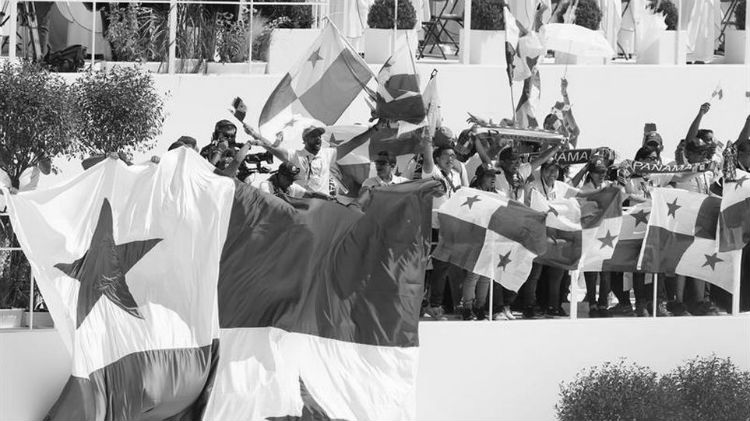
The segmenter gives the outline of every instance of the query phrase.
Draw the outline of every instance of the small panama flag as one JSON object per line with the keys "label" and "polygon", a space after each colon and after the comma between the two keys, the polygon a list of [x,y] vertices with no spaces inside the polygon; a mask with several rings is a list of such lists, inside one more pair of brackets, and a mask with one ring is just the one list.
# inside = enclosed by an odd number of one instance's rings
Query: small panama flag
{"label": "small panama flag", "polygon": [[711,98],[712,101],[717,98],[719,99],[717,100],[722,100],[723,98],[723,89],[720,84],[719,83],[712,93]]}

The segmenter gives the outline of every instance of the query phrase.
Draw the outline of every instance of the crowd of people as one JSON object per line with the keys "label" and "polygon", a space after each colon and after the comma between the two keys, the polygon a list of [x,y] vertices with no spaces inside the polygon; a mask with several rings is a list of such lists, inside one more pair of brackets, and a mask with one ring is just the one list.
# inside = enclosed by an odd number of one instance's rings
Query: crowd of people
{"label": "crowd of people", "polygon": [[[561,101],[544,120],[544,128],[564,134],[568,141],[539,147],[535,153],[522,153],[517,142],[480,135],[482,126],[489,123],[474,117],[470,119],[472,126],[460,134],[465,144],[467,136],[481,162],[471,178],[467,171],[465,152],[445,129],[431,137],[423,131],[421,148],[401,173],[397,167],[396,157],[387,151],[379,151],[374,160],[376,175],[363,182],[359,199],[349,204],[366,208],[370,195],[379,188],[413,179],[430,177],[442,181],[446,194],[434,198],[432,226],[433,248],[439,240],[439,221],[435,210],[460,188],[469,187],[495,193],[529,205],[530,191],[534,189],[550,201],[572,187],[586,192],[612,185],[620,186],[626,207],[649,201],[651,188],[668,186],[711,195],[721,195],[721,144],[715,141],[711,130],[700,128],[702,118],[710,109],[710,103],[703,104],[675,152],[672,164],[697,164],[715,162],[703,171],[673,174],[635,174],[628,171],[633,161],[648,164],[666,163],[663,140],[653,125],[646,125],[641,146],[632,160],[616,161],[615,153],[607,148],[598,148],[589,161],[576,171],[552,158],[558,151],[575,143],[579,131],[568,105]],[[492,318],[498,320],[550,318],[567,316],[562,303],[567,301],[571,281],[569,272],[560,268],[535,263],[527,280],[517,293],[506,289],[489,279],[467,271],[450,263],[432,259],[425,281],[426,290],[422,317],[435,320],[446,320],[451,316],[468,320]],[[243,145],[234,143],[238,127],[224,119],[217,124],[211,143],[200,151],[223,175],[243,177],[241,168],[251,146],[261,146],[283,162],[266,180],[252,183],[263,191],[283,197],[315,197],[334,200],[341,187],[335,148],[323,148],[324,127],[308,127],[302,134],[303,148],[293,151],[265,138],[254,128],[245,124],[243,129],[252,139]],[[642,273],[584,272],[589,317],[635,316],[646,317],[656,310],[657,316],[715,315],[731,309],[731,295],[703,280],[680,276],[661,276],[656,291],[657,303],[653,303],[654,283],[651,274]],[[750,115],[745,122],[737,139],[738,168],[750,170]],[[493,309],[489,308],[489,287],[493,288]],[[173,147],[196,145],[177,141]],[[750,301],[743,297],[742,305],[747,311]],[[743,293],[747,296],[748,286],[743,284]],[[747,284],[747,274],[743,274],[743,283]]]}

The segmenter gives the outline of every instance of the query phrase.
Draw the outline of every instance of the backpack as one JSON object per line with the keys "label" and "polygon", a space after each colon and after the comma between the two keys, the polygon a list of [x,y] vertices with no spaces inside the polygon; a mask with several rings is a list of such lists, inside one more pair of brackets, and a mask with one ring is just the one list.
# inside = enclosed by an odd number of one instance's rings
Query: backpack
{"label": "backpack", "polygon": [[85,60],[84,57],[86,53],[87,47],[79,45],[73,45],[64,49],[47,55],[44,60],[46,66],[50,71],[57,72],[75,72],[84,67]]}

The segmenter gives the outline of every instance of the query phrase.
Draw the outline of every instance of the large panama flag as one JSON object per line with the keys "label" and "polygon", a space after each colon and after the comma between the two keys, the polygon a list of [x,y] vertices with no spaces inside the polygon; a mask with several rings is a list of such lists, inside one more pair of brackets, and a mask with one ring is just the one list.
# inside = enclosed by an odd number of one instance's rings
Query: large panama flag
{"label": "large panama flag", "polygon": [[719,241],[720,251],[738,250],[743,248],[746,244],[750,243],[750,173],[736,169],[736,179],[733,181],[726,181],[724,186],[721,204],[721,210],[719,222]]}
{"label": "large panama flag", "polygon": [[547,245],[546,238],[545,213],[535,211],[518,202],[507,199],[501,195],[469,188],[462,188],[453,194],[451,198],[438,209],[438,216],[440,224],[440,236],[438,246],[433,252],[433,257],[446,262],[450,262],[467,270],[494,280],[510,290],[517,291],[526,280],[530,272],[534,258],[544,253]]}
{"label": "large panama flag", "polygon": [[616,212],[611,212],[610,217],[605,218],[597,230],[595,237],[600,244],[588,250],[583,260],[583,271],[599,272],[603,271],[624,272],[633,272],[637,270],[637,263],[645,235],[651,209],[650,200],[627,209],[618,216]]}
{"label": "large panama flag", "polygon": [[269,97],[262,110],[259,121],[259,129],[268,139],[273,139],[276,133],[295,124],[298,120],[311,121],[318,121],[320,125],[333,125],[355,99],[364,89],[374,74],[364,61],[343,38],[334,24],[327,20],[318,37],[304,56],[300,60],[282,79]]}
{"label": "large panama flag", "polygon": [[191,420],[280,419],[414,419],[418,335],[417,325],[430,228],[431,193],[438,184],[433,181],[415,182],[376,191],[367,213],[318,199],[286,201],[212,173],[212,167],[191,150],[180,148],[165,154],[159,164],[127,166],[113,159],[106,160],[60,187],[10,196],[11,220],[55,321],[73,356],[72,376],[47,417],[51,420],[126,420],[149,419]]}
{"label": "large panama flag", "polygon": [[741,250],[720,252],[716,238],[721,204],[721,199],[703,194],[677,189],[665,189],[659,188],[652,191],[652,209],[638,267],[645,272],[683,275],[705,280],[730,292],[734,290]]}

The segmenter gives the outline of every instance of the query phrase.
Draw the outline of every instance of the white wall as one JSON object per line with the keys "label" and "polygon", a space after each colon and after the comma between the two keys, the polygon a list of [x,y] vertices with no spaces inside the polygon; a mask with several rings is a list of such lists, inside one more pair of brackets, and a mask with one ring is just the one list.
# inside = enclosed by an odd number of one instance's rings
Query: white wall
{"label": "white wall", "polygon": [[[750,315],[717,317],[567,320],[543,320],[503,322],[428,322],[420,324],[420,356],[417,391],[417,416],[419,420],[488,420],[537,421],[554,419],[554,406],[557,401],[560,382],[573,380],[578,372],[584,368],[625,357],[629,360],[663,373],[672,369],[687,359],[714,353],[720,357],[730,357],[742,370],[750,370]],[[42,419],[59,394],[70,372],[70,360],[56,331],[0,331],[0,421],[24,421]]]}
{"label": "white wall", "polygon": [[[724,88],[724,99],[715,103],[710,113],[705,117],[703,127],[714,129],[717,138],[723,141],[735,139],[750,110],[750,102],[745,94],[750,90],[750,66],[731,65],[658,66],[624,64],[603,66],[583,66],[541,65],[542,94],[538,116],[541,120],[560,96],[559,79],[565,74],[570,83],[569,90],[574,112],[582,131],[579,145],[583,147],[609,146],[622,153],[624,157],[631,158],[641,143],[643,126],[647,121],[656,123],[665,141],[666,157],[670,158],[679,139],[683,138],[701,103],[707,101],[718,83]],[[202,145],[208,143],[215,121],[226,117],[226,109],[235,96],[242,96],[248,104],[250,121],[256,121],[267,98],[282,75],[155,75],[158,88],[169,93],[166,110],[169,114],[160,137],[152,153],[138,158],[145,160],[149,155],[162,153],[180,135],[192,135]],[[433,68],[437,66],[444,121],[456,134],[466,127],[467,112],[499,120],[511,116],[510,93],[504,68],[496,66],[473,66],[419,63],[418,68],[424,85]],[[41,186],[50,185],[71,177],[81,171],[80,163],[59,158],[54,162],[63,172],[58,176],[43,178]],[[369,117],[369,110],[360,99],[341,117],[340,124],[365,123]],[[520,97],[521,84],[515,84],[515,98]]]}

